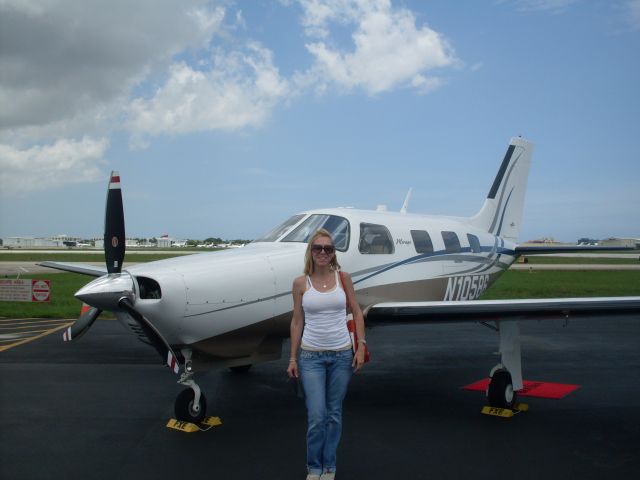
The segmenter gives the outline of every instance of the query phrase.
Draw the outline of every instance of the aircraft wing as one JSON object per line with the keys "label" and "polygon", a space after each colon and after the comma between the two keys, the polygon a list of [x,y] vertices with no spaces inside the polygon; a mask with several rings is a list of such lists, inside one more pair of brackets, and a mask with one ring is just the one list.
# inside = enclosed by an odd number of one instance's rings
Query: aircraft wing
{"label": "aircraft wing", "polygon": [[382,303],[371,306],[366,313],[366,325],[408,323],[439,323],[484,322],[500,320],[581,319],[606,316],[610,318],[615,317],[640,318],[640,297],[636,296],[623,297],[563,298],[514,300],[481,300],[448,302],[444,301],[420,302],[404,302]]}
{"label": "aircraft wing", "polygon": [[97,277],[107,274],[107,269],[103,266],[91,265],[75,263],[70,263],[47,261],[38,263],[38,265],[59,270],[87,275]]}

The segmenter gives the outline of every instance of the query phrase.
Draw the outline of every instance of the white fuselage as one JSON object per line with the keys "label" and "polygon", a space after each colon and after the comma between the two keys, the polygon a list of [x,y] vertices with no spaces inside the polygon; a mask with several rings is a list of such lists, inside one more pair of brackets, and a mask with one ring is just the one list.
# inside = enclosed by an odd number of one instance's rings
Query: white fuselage
{"label": "white fuselage", "polygon": [[[514,244],[472,227],[465,219],[338,208],[305,212],[275,240],[251,243],[243,248],[188,256],[132,266],[127,270],[135,279],[136,308],[160,330],[170,344],[188,346],[237,331],[253,332],[255,348],[264,336],[274,335],[281,338],[288,336],[288,318],[292,309],[291,287],[294,278],[302,274],[306,244],[300,241],[286,241],[289,234],[315,224],[312,220],[326,217],[348,225],[337,252],[337,258],[343,269],[352,275],[359,302],[364,310],[377,303],[394,301],[475,300],[514,260]],[[160,285],[161,298],[141,298],[140,278],[151,279]],[[424,245],[426,231],[431,245]],[[260,331],[258,324],[266,325]]]}

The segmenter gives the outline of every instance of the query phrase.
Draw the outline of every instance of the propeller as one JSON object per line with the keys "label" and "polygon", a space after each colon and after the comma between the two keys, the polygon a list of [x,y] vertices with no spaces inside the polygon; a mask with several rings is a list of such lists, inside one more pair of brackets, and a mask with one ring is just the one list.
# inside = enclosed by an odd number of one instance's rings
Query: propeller
{"label": "propeller", "polygon": [[122,272],[122,266],[125,254],[125,231],[123,205],[119,173],[112,170],[108,186],[105,215],[104,240],[104,247],[107,275],[98,278],[86,285],[74,295],[83,301],[80,317],[63,335],[64,341],[71,341],[75,340],[87,332],[103,310],[126,312],[140,327],[162,358],[162,362],[167,364],[174,373],[179,373],[179,363],[175,354],[169,345],[152,323],[136,310],[133,301],[133,279],[128,272]]}
{"label": "propeller", "polygon": [[119,302],[119,306],[129,314],[138,324],[142,329],[154,348],[155,348],[168,367],[175,373],[179,374],[179,364],[175,354],[167,342],[153,325],[139,312],[135,309],[129,298],[122,297]]}
{"label": "propeller", "polygon": [[[104,248],[106,265],[109,277],[103,276],[88,284],[76,293],[76,297],[82,300],[88,292],[93,294],[88,303],[94,303],[94,306],[90,306],[83,300],[80,316],[72,326],[67,329],[63,335],[63,341],[68,342],[76,340],[86,333],[103,310],[95,306],[96,300],[103,300],[95,297],[104,297],[104,283],[113,283],[115,274],[120,276],[125,252],[125,235],[123,205],[120,183],[120,177],[118,171],[112,171],[108,186],[106,202],[104,239]],[[121,282],[116,282],[116,287],[120,286]]]}
{"label": "propeller", "polygon": [[124,259],[126,242],[125,237],[124,215],[119,172],[112,171],[110,178],[107,195],[106,205],[104,235],[104,247],[106,266],[109,274],[120,273],[122,269],[122,264]]}
{"label": "propeller", "polygon": [[103,310],[90,306],[83,302],[81,309],[81,313],[79,318],[72,326],[67,329],[63,335],[63,339],[66,343],[77,339],[80,337],[88,330]]}

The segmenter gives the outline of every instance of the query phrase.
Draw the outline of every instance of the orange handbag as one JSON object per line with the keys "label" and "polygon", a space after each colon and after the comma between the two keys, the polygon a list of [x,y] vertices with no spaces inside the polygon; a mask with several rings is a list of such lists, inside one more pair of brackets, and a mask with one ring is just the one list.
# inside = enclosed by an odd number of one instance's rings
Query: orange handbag
{"label": "orange handbag", "polygon": [[[351,306],[355,301],[345,287],[344,277],[342,271],[339,272],[341,284],[347,298],[347,315],[346,320],[347,326],[351,339],[353,351],[355,356],[358,346],[358,337],[356,328],[355,321],[351,312]],[[370,359],[370,353],[368,347],[366,343],[362,343],[365,350],[365,356],[364,360],[366,364]]]}

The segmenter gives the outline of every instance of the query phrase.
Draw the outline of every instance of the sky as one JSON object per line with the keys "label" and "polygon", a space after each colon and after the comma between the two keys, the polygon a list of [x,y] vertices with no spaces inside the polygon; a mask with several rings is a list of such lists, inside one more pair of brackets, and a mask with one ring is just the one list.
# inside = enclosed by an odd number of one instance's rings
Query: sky
{"label": "sky", "polygon": [[121,173],[127,236],[148,237],[249,239],[258,237],[293,214],[308,209],[342,206],[370,209],[382,204],[399,211],[409,187],[413,189],[409,212],[470,217],[482,206],[512,136],[523,136],[535,144],[520,241],[549,237],[568,242],[579,238],[640,237],[640,0],[403,0],[257,0],[253,1],[149,0],[0,0],[0,237],[66,235],[90,238],[103,236],[106,189],[111,169]]}

